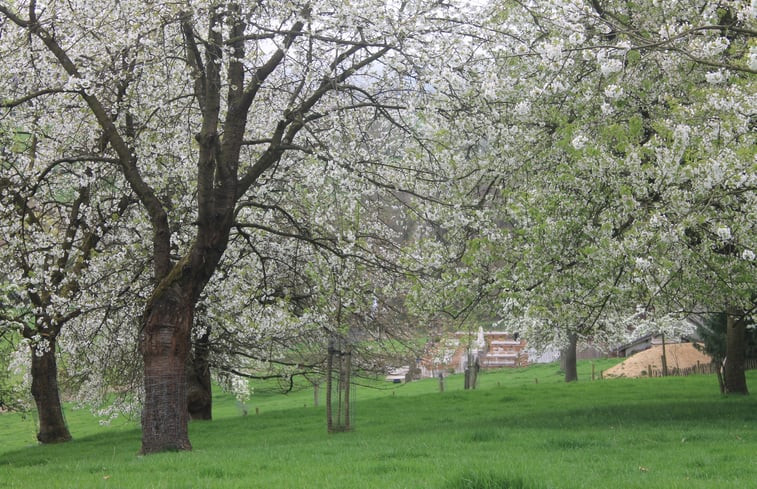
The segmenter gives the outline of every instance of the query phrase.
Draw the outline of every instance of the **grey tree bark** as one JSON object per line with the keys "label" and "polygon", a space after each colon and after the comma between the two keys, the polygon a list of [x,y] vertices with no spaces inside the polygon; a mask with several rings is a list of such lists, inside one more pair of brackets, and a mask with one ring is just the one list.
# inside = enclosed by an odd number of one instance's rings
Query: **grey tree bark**
{"label": "grey tree bark", "polygon": [[32,345],[32,364],[31,368],[32,382],[31,390],[37,409],[39,421],[39,428],[37,436],[38,441],[45,444],[66,442],[72,439],[64,418],[58,384],[58,374],[55,348],[56,343],[54,338],[49,340],[49,350],[39,351]]}
{"label": "grey tree bark", "polygon": [[577,349],[578,335],[575,333],[569,333],[569,343],[563,351],[562,353],[564,361],[565,382],[573,382],[578,380],[577,367]]}

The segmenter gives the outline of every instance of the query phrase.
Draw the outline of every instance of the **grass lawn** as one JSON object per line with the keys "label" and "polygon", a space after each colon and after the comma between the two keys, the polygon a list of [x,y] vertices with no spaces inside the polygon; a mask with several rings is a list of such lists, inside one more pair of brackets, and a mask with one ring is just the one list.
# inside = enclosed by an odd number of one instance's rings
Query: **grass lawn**
{"label": "grass lawn", "polygon": [[[284,489],[309,488],[567,489],[590,488],[757,488],[757,397],[720,397],[715,376],[590,381],[591,363],[581,363],[578,383],[563,384],[556,364],[482,373],[477,391],[462,391],[463,377],[448,377],[444,394],[433,379],[402,385],[382,384],[383,389],[359,388],[355,391],[354,432],[331,435],[326,434],[324,407],[312,407],[312,390],[303,390],[283,396],[260,384],[248,405],[249,416],[244,416],[234,400],[221,393],[215,396],[214,421],[190,424],[193,451],[139,457],[140,433],[136,424],[125,420],[104,428],[85,411],[68,408],[66,414],[75,441],[63,445],[39,446],[34,443],[35,420],[14,414],[0,414],[0,488],[279,488]],[[614,364],[611,359],[596,362],[597,372]],[[747,380],[757,389],[757,371],[751,371]]]}

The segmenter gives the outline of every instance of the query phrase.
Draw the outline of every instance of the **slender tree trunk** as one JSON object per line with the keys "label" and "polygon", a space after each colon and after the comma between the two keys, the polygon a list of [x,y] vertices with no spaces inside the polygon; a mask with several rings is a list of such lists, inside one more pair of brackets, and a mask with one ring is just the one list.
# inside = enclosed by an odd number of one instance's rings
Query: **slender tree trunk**
{"label": "slender tree trunk", "polygon": [[191,345],[190,336],[195,304],[188,294],[184,293],[178,283],[174,282],[161,290],[157,290],[145,314],[140,342],[144,363],[145,400],[142,416],[142,453],[146,454],[173,450],[192,450],[188,435],[187,379],[187,362]]}
{"label": "slender tree trunk", "polygon": [[468,390],[473,388],[471,384],[472,379],[473,361],[473,356],[471,351],[469,347],[467,354],[466,367],[464,371],[464,390]]}
{"label": "slender tree trunk", "polygon": [[572,332],[569,336],[569,344],[563,351],[565,378],[565,382],[573,382],[578,380],[577,369],[577,349],[578,335]]}
{"label": "slender tree trunk", "polygon": [[71,436],[64,420],[57,379],[57,365],[55,355],[55,339],[51,339],[48,351],[37,353],[35,346],[31,348],[32,359],[31,366],[32,384],[31,391],[36,404],[39,418],[39,431],[36,438],[44,444],[65,442],[71,440]]}
{"label": "slender tree trunk", "polygon": [[480,359],[476,358],[472,367],[472,378],[470,384],[471,389],[477,389],[477,383],[478,375],[480,371],[480,365],[479,360]]}
{"label": "slender tree trunk", "polygon": [[745,372],[745,348],[746,332],[745,321],[742,320],[729,313],[727,317],[726,352],[726,357],[724,373],[724,380],[726,393],[747,395],[748,393]]}
{"label": "slender tree trunk", "polygon": [[211,378],[209,364],[210,342],[209,343],[210,332],[207,328],[205,333],[195,340],[192,357],[187,367],[188,373],[188,412],[192,420],[212,420],[212,395]]}
{"label": "slender tree trunk", "polygon": [[327,425],[327,430],[330,434],[333,430],[333,414],[332,405],[333,371],[333,358],[335,354],[333,342],[330,342],[328,349],[326,383],[326,403]]}
{"label": "slender tree trunk", "polygon": [[725,382],[723,374],[724,367],[721,361],[718,361],[717,367],[716,370],[716,375],[718,380],[720,392],[722,394],[726,394],[727,390],[726,389]]}
{"label": "slender tree trunk", "polygon": [[351,430],[351,421],[350,398],[351,376],[351,349],[348,349],[342,358],[342,366],[341,370],[342,374],[342,382],[344,390],[344,431],[348,431]]}

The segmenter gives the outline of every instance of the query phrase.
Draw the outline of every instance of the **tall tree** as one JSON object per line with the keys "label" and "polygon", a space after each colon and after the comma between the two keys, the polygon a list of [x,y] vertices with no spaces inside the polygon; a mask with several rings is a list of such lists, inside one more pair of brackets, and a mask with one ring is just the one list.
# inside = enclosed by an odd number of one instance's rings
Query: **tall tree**
{"label": "tall tree", "polygon": [[[29,349],[31,381],[31,391],[37,409],[39,424],[38,440],[42,443],[64,442],[72,439],[62,413],[57,362],[58,348],[63,328],[79,320],[96,307],[84,300],[89,288],[109,274],[119,272],[115,264],[108,270],[91,270],[89,266],[94,255],[103,252],[104,240],[115,222],[128,210],[131,200],[120,193],[113,175],[97,182],[88,166],[102,162],[102,156],[81,146],[80,139],[50,134],[49,127],[63,123],[63,114],[54,114],[28,121],[15,120],[20,126],[7,128],[4,134],[8,141],[0,154],[0,211],[4,241],[0,255],[3,277],[13,284],[14,294],[6,295],[0,315],[0,332],[8,338],[16,331],[20,347]],[[53,148],[63,140],[76,154],[58,156]],[[12,107],[18,100],[0,101],[0,106]]]}
{"label": "tall tree", "polygon": [[[79,96],[70,102],[84,108],[87,118],[97,122],[108,144],[107,150],[147,213],[151,227],[153,289],[141,320],[140,345],[144,366],[143,453],[192,448],[187,433],[186,369],[195,306],[221,260],[245,197],[265,193],[269,180],[284,175],[303,158],[321,157],[325,173],[354,172],[382,187],[412,188],[415,175],[424,176],[422,168],[385,166],[380,155],[362,154],[363,158],[348,161],[328,151],[340,141],[339,126],[358,131],[382,119],[398,130],[413,130],[402,119],[409,93],[426,89],[415,70],[424,66],[430,50],[439,58],[461,46],[447,41],[468,24],[463,12],[450,5],[433,2],[387,4],[383,2],[333,3],[244,4],[236,2],[130,2],[43,4],[32,1],[0,4],[6,31],[2,43],[14,38],[24,50],[41,53],[31,78],[7,84],[19,100],[34,101],[67,78],[66,90]],[[178,196],[168,190],[181,181],[189,192]]]}
{"label": "tall tree", "polygon": [[[486,251],[477,268],[503,305],[502,315],[521,322],[530,341],[566,340],[575,331],[587,338],[622,334],[623,318],[639,304],[661,316],[705,310],[721,310],[730,304],[749,315],[754,308],[754,136],[750,120],[754,104],[754,21],[747,2],[640,2],[613,4],[607,2],[549,1],[531,5],[494,6],[490,27],[503,38],[487,69],[479,68],[481,89],[470,103],[487,109],[480,114],[494,126],[486,134],[487,147],[501,158],[488,166],[502,190],[486,203],[494,217],[484,245],[478,237],[475,248]],[[491,80],[496,76],[507,82],[499,85]],[[513,144],[515,133],[522,144]]]}

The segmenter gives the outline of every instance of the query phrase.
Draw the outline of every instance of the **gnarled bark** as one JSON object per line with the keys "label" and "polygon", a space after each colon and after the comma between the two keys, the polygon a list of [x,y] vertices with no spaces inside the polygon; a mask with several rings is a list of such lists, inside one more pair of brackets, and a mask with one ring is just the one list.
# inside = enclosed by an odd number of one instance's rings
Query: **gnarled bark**
{"label": "gnarled bark", "polygon": [[145,402],[142,414],[142,446],[141,453],[146,454],[172,450],[192,450],[188,435],[187,382],[187,364],[190,347],[190,336],[194,310],[194,301],[175,283],[162,290],[156,291],[157,296],[150,303],[143,321],[140,345],[144,361]]}

